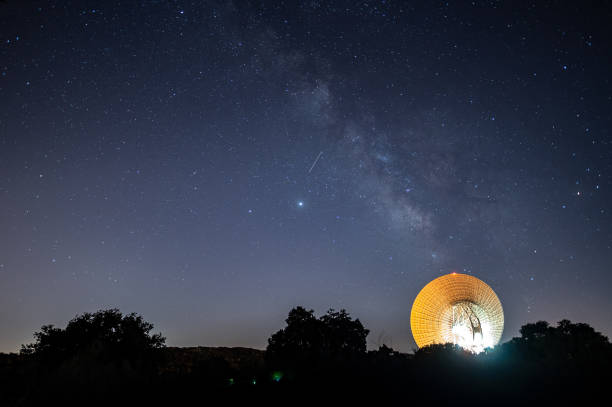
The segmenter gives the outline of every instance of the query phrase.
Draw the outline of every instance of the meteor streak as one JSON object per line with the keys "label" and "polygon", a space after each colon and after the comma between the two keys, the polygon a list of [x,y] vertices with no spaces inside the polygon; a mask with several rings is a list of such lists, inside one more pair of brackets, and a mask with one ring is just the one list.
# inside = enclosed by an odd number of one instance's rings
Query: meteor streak
{"label": "meteor streak", "polygon": [[316,165],[318,161],[323,153],[323,151],[321,151],[318,155],[310,168],[308,172],[309,175],[313,169]]}

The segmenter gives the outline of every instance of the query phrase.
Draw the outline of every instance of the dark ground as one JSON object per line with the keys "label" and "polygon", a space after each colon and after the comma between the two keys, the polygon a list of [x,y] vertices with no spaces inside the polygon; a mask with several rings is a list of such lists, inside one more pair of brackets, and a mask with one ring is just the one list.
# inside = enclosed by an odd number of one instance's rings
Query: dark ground
{"label": "dark ground", "polygon": [[64,328],[44,326],[34,334],[35,342],[22,347],[20,354],[0,354],[0,406],[89,405],[216,405],[264,403],[268,405],[376,403],[397,401],[430,405],[585,405],[608,400],[611,380],[612,345],[607,338],[588,325],[564,320],[553,326],[544,321],[523,325],[520,336],[476,355],[451,344],[424,347],[412,354],[403,354],[385,346],[373,351],[366,351],[366,337],[369,331],[345,311],[330,311],[317,319],[312,310],[297,307],[290,310],[286,326],[270,336],[266,351],[246,348],[166,347],[162,334],[150,334],[153,326],[135,314],[124,315],[115,309],[77,316]]}
{"label": "dark ground", "polygon": [[530,360],[511,360],[508,353],[479,358],[446,346],[429,352],[419,351],[416,355],[395,353],[387,349],[369,353],[363,358],[342,361],[316,362],[306,366],[278,371],[267,365],[264,351],[245,348],[168,348],[159,349],[156,373],[139,371],[128,363],[99,366],[89,365],[83,360],[65,365],[53,372],[41,368],[30,357],[13,354],[0,354],[1,405],[85,404],[92,405],[151,404],[172,405],[178,402],[201,405],[220,399],[227,403],[247,401],[280,404],[299,404],[308,400],[331,401],[395,400],[420,401],[436,405],[526,404],[538,403],[563,405],[576,402],[577,406],[607,395],[611,376],[608,368],[610,359],[589,365],[572,364],[550,365]]}

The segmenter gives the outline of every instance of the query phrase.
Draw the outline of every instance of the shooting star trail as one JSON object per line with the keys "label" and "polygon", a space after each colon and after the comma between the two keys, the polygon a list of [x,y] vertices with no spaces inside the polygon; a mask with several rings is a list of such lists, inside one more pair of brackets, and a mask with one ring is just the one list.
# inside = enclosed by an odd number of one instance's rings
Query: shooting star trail
{"label": "shooting star trail", "polygon": [[308,172],[309,175],[313,169],[316,165],[318,161],[323,153],[323,151],[321,151],[318,155],[310,168]]}

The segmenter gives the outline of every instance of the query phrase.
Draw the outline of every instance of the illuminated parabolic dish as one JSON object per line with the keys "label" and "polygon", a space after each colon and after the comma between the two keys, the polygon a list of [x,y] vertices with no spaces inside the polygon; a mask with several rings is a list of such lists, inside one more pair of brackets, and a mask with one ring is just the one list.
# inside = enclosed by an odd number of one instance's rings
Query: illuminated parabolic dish
{"label": "illuminated parabolic dish", "polygon": [[477,353],[488,347],[494,347],[499,341],[503,332],[504,322],[504,317],[501,303],[491,287],[479,279],[466,274],[452,273],[436,278],[425,286],[418,294],[412,307],[410,319],[412,333],[416,342],[419,347],[435,344],[452,343]]}

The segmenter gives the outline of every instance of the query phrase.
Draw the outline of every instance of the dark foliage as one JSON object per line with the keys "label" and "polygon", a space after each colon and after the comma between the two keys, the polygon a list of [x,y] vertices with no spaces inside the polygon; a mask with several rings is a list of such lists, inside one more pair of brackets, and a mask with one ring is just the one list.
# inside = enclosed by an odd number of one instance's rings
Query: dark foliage
{"label": "dark foliage", "polygon": [[609,340],[587,324],[581,323],[574,324],[567,320],[561,320],[556,327],[549,326],[547,322],[542,321],[532,324],[525,325],[520,329],[521,337],[515,338],[503,346],[506,351],[515,353],[519,357],[537,362],[544,365],[564,365],[576,367],[583,365],[597,365],[606,360],[605,355],[609,356],[612,349]]}
{"label": "dark foliage", "polygon": [[149,334],[153,327],[134,314],[124,316],[116,309],[78,316],[63,329],[46,326],[35,334],[35,343],[25,346],[20,354],[0,355],[0,405],[37,405],[48,404],[79,405],[161,405],[266,403],[271,404],[337,402],[341,404],[371,400],[376,403],[408,400],[414,404],[441,405],[585,405],[607,394],[607,386],[611,379],[612,347],[608,339],[588,325],[563,320],[556,326],[541,322],[523,325],[520,337],[476,355],[448,343],[422,348],[412,354],[402,354],[384,345],[376,350],[366,352],[365,342],[368,331],[345,311],[330,311],[317,319],[313,311],[298,307],[290,311],[286,327],[271,336],[267,352],[244,348],[165,348],[163,337]]}
{"label": "dark foliage", "polygon": [[57,328],[52,325],[46,325],[42,327],[40,332],[34,332],[35,343],[22,346],[21,354],[37,356],[43,362],[60,363],[77,356],[86,353],[94,356],[99,360],[105,361],[137,359],[141,358],[143,353],[162,347],[166,339],[159,334],[150,335],[153,325],[143,320],[141,316],[134,313],[125,316],[117,309],[109,309],[91,313],[85,313],[70,320],[65,329]]}
{"label": "dark foliage", "polygon": [[268,361],[274,366],[288,368],[313,368],[322,364],[327,366],[331,363],[343,363],[366,354],[366,338],[369,332],[358,319],[353,320],[345,310],[335,311],[331,309],[324,315],[317,319],[314,315],[314,311],[298,306],[290,311],[286,320],[287,326],[274,334],[269,338],[266,353]]}
{"label": "dark foliage", "polygon": [[105,395],[122,394],[128,389],[145,386],[154,376],[159,355],[157,351],[164,346],[165,339],[159,334],[150,334],[154,326],[135,313],[123,315],[118,309],[109,309],[80,315],[71,320],[65,328],[58,328],[47,324],[34,334],[35,343],[22,346],[20,354],[23,362],[24,373],[28,378],[27,384],[31,403],[37,403],[42,398],[52,397],[62,401],[66,398],[73,400],[93,397],[98,399]]}

